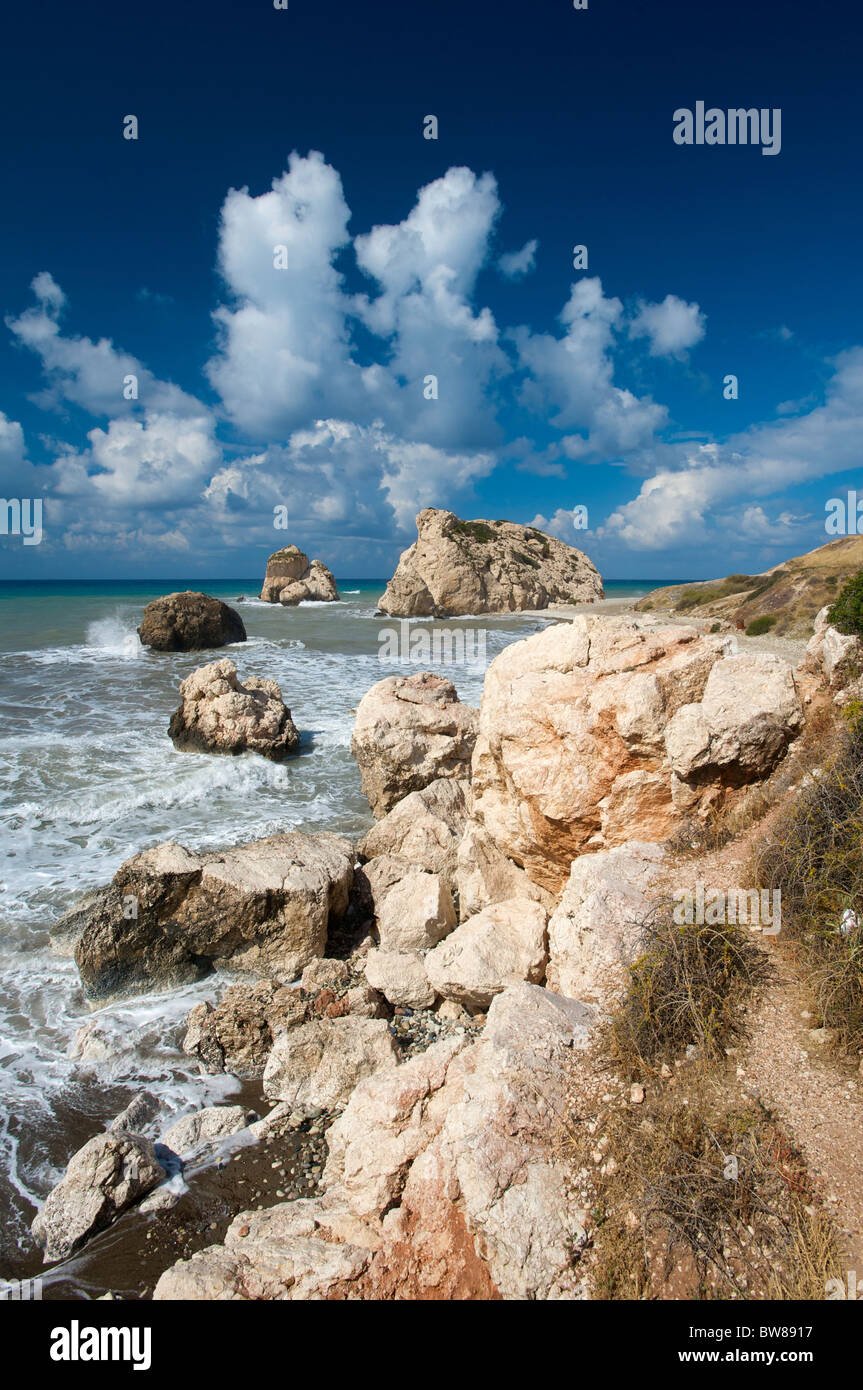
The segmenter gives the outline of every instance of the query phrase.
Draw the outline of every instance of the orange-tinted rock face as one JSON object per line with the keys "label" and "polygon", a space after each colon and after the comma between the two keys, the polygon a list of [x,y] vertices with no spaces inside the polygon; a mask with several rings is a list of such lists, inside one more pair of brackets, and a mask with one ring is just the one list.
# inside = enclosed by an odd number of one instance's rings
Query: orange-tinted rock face
{"label": "orange-tinted rock face", "polygon": [[800,726],[802,713],[790,665],[762,653],[731,654],[727,637],[704,637],[688,627],[642,628],[615,620],[579,617],[505,649],[490,666],[485,683],[472,768],[473,815],[505,856],[524,867],[532,880],[556,893],[564,886],[573,858],[633,840],[663,841],[682,819],[720,801],[728,791],[769,774]]}

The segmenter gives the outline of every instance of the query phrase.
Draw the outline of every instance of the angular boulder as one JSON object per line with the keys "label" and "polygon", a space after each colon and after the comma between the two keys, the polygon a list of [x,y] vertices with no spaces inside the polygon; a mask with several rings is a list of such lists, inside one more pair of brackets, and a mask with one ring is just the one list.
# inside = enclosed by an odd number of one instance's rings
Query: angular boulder
{"label": "angular boulder", "polygon": [[435,946],[455,927],[457,919],[451,893],[441,876],[424,872],[397,855],[385,855],[373,860],[357,873],[357,877],[364,877],[368,885],[381,947],[388,951],[417,951]]}
{"label": "angular boulder", "polygon": [[441,997],[455,1000],[471,1010],[483,1010],[509,985],[524,981],[538,983],[544,978],[547,961],[547,913],[541,905],[529,899],[514,899],[492,905],[464,922],[439,945],[425,956],[425,967],[430,983]]}
{"label": "angular boulder", "polygon": [[840,689],[858,673],[860,665],[860,642],[855,636],[841,633],[829,623],[830,605],[822,608],[816,616],[813,636],[807,644],[803,665],[804,669],[822,676],[831,689]]}
{"label": "angular boulder", "polygon": [[361,859],[370,860],[382,855],[395,854],[428,872],[441,875],[451,888],[455,885],[458,850],[467,824],[468,812],[467,801],[468,781],[452,778],[438,778],[419,791],[408,794],[368,831],[357,847]]}
{"label": "angular boulder", "polygon": [[175,1122],[163,1135],[162,1143],[174,1153],[183,1158],[205,1145],[213,1145],[226,1138],[240,1133],[259,1117],[257,1113],[242,1105],[208,1107],[186,1116]]}
{"label": "angular boulder", "polygon": [[289,546],[276,552],[269,557],[264,581],[260,596],[263,601],[273,603],[279,602],[284,606],[292,606],[307,600],[332,602],[340,599],[332,572],[317,559],[311,561],[297,546]]}
{"label": "angular boulder", "polygon": [[261,1075],[277,1034],[306,1022],[309,1015],[309,998],[303,991],[265,980],[249,985],[231,985],[216,1005],[205,1002],[195,1005],[187,1017],[183,1049],[188,1054],[197,1057],[207,1071],[213,1073],[228,1072],[243,1078],[253,1078]]}
{"label": "angular boulder", "polygon": [[326,1110],[342,1108],[359,1082],[379,1070],[397,1066],[399,1054],[387,1022],[381,1019],[348,1018],[316,1019],[277,1037],[263,1074],[263,1089],[268,1098],[299,1106],[316,1107]]}
{"label": "angular boulder", "polygon": [[728,655],[713,665],[700,703],[683,705],[669,721],[665,731],[666,756],[676,778],[689,785],[675,784],[676,802],[686,808],[699,800],[705,780],[741,785],[767,777],[803,723],[802,708],[790,665],[778,656],[758,651]]}
{"label": "angular boulder", "polygon": [[547,987],[566,997],[607,1005],[619,995],[627,982],[626,967],[632,962],[652,902],[651,889],[665,855],[663,847],[655,844],[632,842],[612,849],[582,856],[573,862],[568,883],[548,925],[549,959],[547,973]]}
{"label": "angular boulder", "polygon": [[381,819],[399,800],[441,778],[467,778],[477,733],[477,710],[461,703],[450,680],[430,672],[421,672],[408,677],[389,677],[373,685],[358,705],[350,748],[359,766],[363,791],[376,818]]}
{"label": "angular boulder", "polygon": [[189,651],[219,647],[247,640],[247,634],[242,620],[235,610],[216,598],[198,591],[184,591],[170,594],[153,601],[146,606],[138,632],[142,644],[156,651]]}
{"label": "angular boulder", "polygon": [[505,649],[488,667],[480,711],[480,729],[472,764],[473,815],[505,857],[526,870],[530,879],[556,894],[562,890],[573,859],[635,838],[655,843],[667,839],[685,816],[707,813],[748,782],[767,776],[801,726],[802,711],[789,664],[760,653],[732,654],[733,637],[700,636],[694,629],[579,616]]}
{"label": "angular boulder", "polygon": [[428,1008],[434,1003],[436,995],[426,972],[423,955],[414,951],[392,951],[374,948],[368,953],[365,963],[366,978],[371,986],[382,994],[391,1005],[419,1009]]}
{"label": "angular boulder", "polygon": [[462,521],[449,511],[427,508],[416,516],[418,540],[401,555],[396,571],[378,605],[384,613],[404,617],[442,617],[542,609],[553,603],[591,602],[603,596],[602,581],[596,569],[584,553],[534,528],[504,521]]}
{"label": "angular boulder", "polygon": [[553,895],[530,880],[525,872],[505,856],[485,829],[474,823],[469,823],[458,846],[456,860],[456,884],[459,897],[459,915],[462,922],[493,904],[514,898],[527,898],[539,902],[550,911],[555,903]]}
{"label": "angular boulder", "polygon": [[181,705],[170,718],[169,733],[175,747],[183,751],[198,751],[236,755],[253,751],[273,761],[282,761],[298,750],[299,734],[276,681],[250,676],[241,684],[234,661],[224,658],[196,670],[180,683]]}
{"label": "angular boulder", "polygon": [[61,1181],[51,1192],[32,1222],[31,1231],[43,1250],[45,1262],[66,1258],[83,1244],[88,1237],[108,1227],[118,1215],[164,1180],[167,1174],[157,1159],[153,1143],[147,1138],[129,1133],[108,1131],[93,1138],[73,1156]]}
{"label": "angular boulder", "polygon": [[110,886],[90,900],[74,956],[88,997],[102,1001],[150,989],[175,987],[200,978],[219,965],[289,982],[313,959],[324,954],[329,921],[345,913],[353,878],[353,848],[349,842],[331,834],[311,835],[291,831],[224,851],[195,854],[170,841],[154,847],[121,864]]}

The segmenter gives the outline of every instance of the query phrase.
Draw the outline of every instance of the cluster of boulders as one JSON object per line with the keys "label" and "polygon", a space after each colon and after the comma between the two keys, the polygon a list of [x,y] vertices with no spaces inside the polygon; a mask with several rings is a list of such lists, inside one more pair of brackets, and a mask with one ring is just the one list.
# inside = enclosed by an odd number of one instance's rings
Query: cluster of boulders
{"label": "cluster of boulders", "polygon": [[93,1236],[111,1225],[117,1216],[135,1204],[141,1212],[162,1210],[174,1204],[182,1188],[182,1172],[187,1163],[205,1153],[214,1158],[224,1149],[224,1142],[248,1130],[259,1116],[243,1106],[212,1106],[181,1118],[166,1129],[159,1143],[142,1131],[158,1121],[158,1106],[153,1096],[141,1091],[105,1131],[94,1136],[71,1159],[61,1180],[52,1190],[32,1223],[32,1231],[48,1262],[66,1258]]}
{"label": "cluster of boulders", "polygon": [[570,1200],[565,1166],[552,1158],[548,1134],[565,1108],[571,1059],[586,1045],[593,1016],[589,1006],[524,983],[510,986],[495,998],[479,1041],[453,1034],[400,1065],[381,1065],[356,1085],[341,1115],[330,1128],[322,1195],[238,1215],[221,1245],[213,1245],[164,1272],[155,1289],[156,1300],[545,1298],[577,1298],[581,1293],[575,1260],[587,1237],[582,1215]]}
{"label": "cluster of boulders", "polygon": [[[586,1234],[566,1195],[566,1168],[548,1135],[562,1109],[571,1059],[584,1049],[593,1022],[622,989],[666,855],[664,841],[690,817],[707,815],[771,774],[803,726],[802,678],[775,655],[737,652],[733,637],[700,635],[691,628],[578,617],[506,649],[489,667],[479,712],[461,704],[451,683],[429,673],[378,682],[357,707],[353,746],[375,823],[356,847],[335,835],[280,835],[216,855],[164,844],[126,861],[110,885],[79,904],[56,929],[57,946],[74,951],[86,990],[97,1001],[144,988],[183,983],[214,967],[242,973],[215,1003],[198,1004],[189,1017],[184,1047],[207,1070],[261,1077],[265,1095],[278,1107],[307,1106],[334,1115],[321,1195],[238,1216],[224,1242],[169,1269],[156,1290],[159,1298],[574,1297],[580,1294],[573,1258]],[[405,1048],[403,1026],[419,1016],[430,1020],[423,1044]],[[123,1202],[138,1200],[126,1183],[127,1155],[110,1159]]]}
{"label": "cluster of boulders", "polygon": [[294,544],[274,553],[269,557],[260,597],[265,602],[294,606],[303,601],[333,602],[339,599],[336,582],[330,570],[318,559],[311,560]]}
{"label": "cluster of boulders", "polygon": [[401,617],[442,617],[544,609],[554,603],[592,602],[603,597],[602,579],[586,554],[533,527],[505,521],[463,521],[450,511],[426,508],[416,516],[418,540],[401,555],[398,566],[378,604],[382,612]]}

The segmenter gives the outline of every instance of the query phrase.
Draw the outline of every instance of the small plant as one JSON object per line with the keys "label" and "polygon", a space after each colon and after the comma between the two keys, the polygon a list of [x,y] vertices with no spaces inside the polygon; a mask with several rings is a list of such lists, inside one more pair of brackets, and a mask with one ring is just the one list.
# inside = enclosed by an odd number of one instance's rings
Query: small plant
{"label": "small plant", "polygon": [[778,618],[774,615],[763,615],[756,618],[750,622],[746,629],[746,635],[753,637],[764,635],[770,631],[775,625]]}
{"label": "small plant", "polygon": [[859,572],[847,580],[829,611],[828,618],[829,623],[845,635],[863,636],[863,570]]}
{"label": "small plant", "polygon": [[614,1060],[632,1076],[647,1074],[660,1063],[681,1057],[690,1045],[696,1046],[704,1058],[717,1057],[743,1032],[741,1002],[752,989],[768,984],[774,975],[768,957],[752,940],[746,930],[734,925],[680,924],[674,921],[671,903],[661,903],[651,913],[642,925],[642,952],[629,968],[630,978],[626,996],[609,1023],[609,1045]]}

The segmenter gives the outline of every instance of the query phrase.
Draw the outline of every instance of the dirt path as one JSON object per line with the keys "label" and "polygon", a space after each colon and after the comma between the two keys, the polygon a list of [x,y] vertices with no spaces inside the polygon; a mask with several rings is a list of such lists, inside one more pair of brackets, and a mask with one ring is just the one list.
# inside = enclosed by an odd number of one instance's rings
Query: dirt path
{"label": "dirt path", "polygon": [[[763,944],[775,961],[777,982],[763,992],[747,1017],[748,1035],[737,1060],[737,1077],[743,1089],[777,1115],[799,1149],[837,1227],[848,1239],[848,1270],[855,1270],[863,1281],[863,1072],[841,1062],[814,1029],[817,1019],[811,998],[775,939],[763,938]],[[746,867],[752,848],[781,808],[777,808],[738,839],[719,850],[665,868],[664,879],[684,882],[695,878],[717,887],[746,884]]]}
{"label": "dirt path", "polygon": [[763,995],[749,1017],[749,1038],[739,1057],[738,1076],[743,1087],[779,1117],[804,1156],[809,1171],[821,1189],[829,1213],[847,1237],[849,1267],[863,1275],[863,1074],[841,1069],[825,1043],[811,1033],[814,1018],[804,990],[779,961],[780,981]]}

